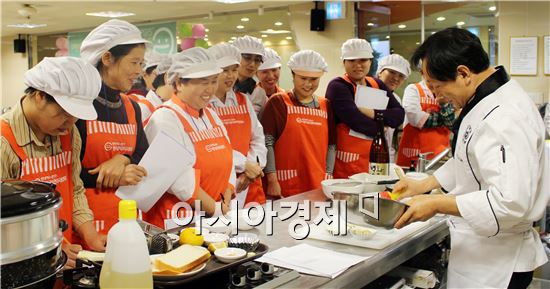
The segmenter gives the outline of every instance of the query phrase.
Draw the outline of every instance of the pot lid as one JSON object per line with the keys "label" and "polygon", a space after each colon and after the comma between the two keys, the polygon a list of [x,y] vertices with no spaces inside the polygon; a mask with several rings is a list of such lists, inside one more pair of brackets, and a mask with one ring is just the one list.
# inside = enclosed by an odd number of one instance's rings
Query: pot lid
{"label": "pot lid", "polygon": [[55,189],[55,185],[48,183],[33,181],[32,182],[26,181],[14,180],[12,181],[5,181],[1,182],[1,218],[5,218],[27,214],[43,210],[53,206],[59,202],[60,202],[60,194]]}

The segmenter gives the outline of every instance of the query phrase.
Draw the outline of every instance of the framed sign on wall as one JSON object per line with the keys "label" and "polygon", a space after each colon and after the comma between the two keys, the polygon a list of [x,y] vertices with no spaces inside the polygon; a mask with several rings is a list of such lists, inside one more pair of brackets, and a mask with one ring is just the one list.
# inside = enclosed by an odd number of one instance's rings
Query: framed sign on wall
{"label": "framed sign on wall", "polygon": [[510,42],[510,75],[537,75],[537,59],[538,37],[511,37]]}

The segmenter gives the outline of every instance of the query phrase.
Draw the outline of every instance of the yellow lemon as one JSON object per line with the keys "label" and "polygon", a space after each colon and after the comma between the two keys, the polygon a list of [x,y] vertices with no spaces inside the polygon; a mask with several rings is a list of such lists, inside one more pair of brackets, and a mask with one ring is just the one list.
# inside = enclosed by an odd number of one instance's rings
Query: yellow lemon
{"label": "yellow lemon", "polygon": [[196,235],[195,230],[195,228],[184,228],[180,233],[180,237],[179,242],[181,245],[186,244],[198,246],[201,246],[204,242],[204,237],[201,235]]}

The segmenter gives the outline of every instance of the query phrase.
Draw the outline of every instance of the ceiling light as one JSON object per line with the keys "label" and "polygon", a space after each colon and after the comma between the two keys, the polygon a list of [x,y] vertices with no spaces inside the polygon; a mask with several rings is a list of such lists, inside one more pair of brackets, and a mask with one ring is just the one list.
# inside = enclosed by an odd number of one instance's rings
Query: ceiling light
{"label": "ceiling light", "polygon": [[403,29],[407,27],[406,25],[402,24],[400,25],[398,25],[399,30],[400,29]]}
{"label": "ceiling light", "polygon": [[417,45],[418,45],[421,43],[419,42],[414,43]]}
{"label": "ceiling light", "polygon": [[262,34],[261,37],[264,38],[268,37],[268,35],[264,34]]}
{"label": "ceiling light", "polygon": [[496,6],[491,6],[487,9],[490,11],[496,11]]}
{"label": "ceiling light", "polygon": [[29,17],[37,13],[37,9],[28,4],[24,4],[24,7],[18,10],[18,14],[24,17]]}
{"label": "ceiling light", "polygon": [[251,0],[214,0],[217,2],[226,4],[230,4],[241,3],[248,2]]}
{"label": "ceiling light", "polygon": [[287,40],[291,40],[293,38],[291,36],[287,36],[286,38]]}
{"label": "ceiling light", "polygon": [[87,16],[93,16],[100,17],[115,18],[131,16],[135,15],[135,14],[130,12],[112,11],[100,11],[102,12],[98,12],[86,13]]}
{"label": "ceiling light", "polygon": [[244,17],[240,19],[242,22],[248,22],[250,19],[246,17]]}
{"label": "ceiling light", "polygon": [[368,25],[366,26],[370,26],[371,27],[375,25],[374,23],[370,22],[366,24]]}
{"label": "ceiling light", "polygon": [[442,16],[438,17],[435,19],[438,21],[442,21],[446,20],[446,18]]}
{"label": "ceiling light", "polygon": [[19,24],[8,24],[7,27],[16,28],[20,28],[31,29],[43,27],[47,26],[47,24],[35,24],[25,23],[21,23]]}
{"label": "ceiling light", "polygon": [[387,34],[386,39],[390,39],[390,36],[388,35]]}
{"label": "ceiling light", "polygon": [[236,28],[239,29],[244,29],[244,26],[242,25],[237,25]]}
{"label": "ceiling light", "polygon": [[263,45],[266,46],[270,46],[271,44],[271,42],[270,41],[267,41],[263,42]]}
{"label": "ceiling light", "polygon": [[437,32],[434,31],[430,33],[432,34],[431,35],[435,34]]}
{"label": "ceiling light", "polygon": [[208,38],[208,35],[206,34],[205,33],[204,38]]}
{"label": "ceiling light", "polygon": [[260,31],[260,33],[265,34],[288,34],[292,32],[288,30],[280,30],[266,29],[268,30]]}
{"label": "ceiling light", "polygon": [[288,45],[288,41],[286,40],[282,40],[278,43],[281,45]]}
{"label": "ceiling light", "polygon": [[229,40],[228,43],[233,43],[234,41],[233,40]]}
{"label": "ceiling light", "polygon": [[207,27],[205,30],[205,32],[209,32],[210,31]]}
{"label": "ceiling light", "polygon": [[281,22],[275,22],[274,25],[277,26],[281,26],[284,24]]}
{"label": "ceiling light", "polygon": [[237,37],[234,36],[230,38],[233,40],[236,40]]}
{"label": "ceiling light", "polygon": [[465,22],[461,21],[460,21],[456,23],[457,26],[461,26],[465,24]]}
{"label": "ceiling light", "polygon": [[204,38],[205,42],[206,41],[210,40],[208,38]]}

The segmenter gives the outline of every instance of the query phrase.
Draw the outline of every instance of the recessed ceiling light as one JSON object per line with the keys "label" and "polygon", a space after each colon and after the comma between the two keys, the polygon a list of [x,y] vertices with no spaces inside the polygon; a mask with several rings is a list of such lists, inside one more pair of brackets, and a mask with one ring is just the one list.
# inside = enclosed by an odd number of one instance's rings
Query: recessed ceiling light
{"label": "recessed ceiling light", "polygon": [[244,26],[242,25],[237,25],[236,28],[239,29],[244,29]]}
{"label": "recessed ceiling light", "polygon": [[431,35],[435,34],[437,32],[434,31],[430,33],[432,34]]}
{"label": "recessed ceiling light", "polygon": [[242,22],[248,22],[250,19],[246,17],[244,17],[240,19]]}
{"label": "recessed ceiling light", "polygon": [[135,15],[135,14],[130,12],[112,11],[100,11],[102,12],[98,12],[86,13],[87,16],[104,17],[111,18],[115,18],[131,16]]}
{"label": "recessed ceiling light", "polygon": [[264,38],[268,37],[268,35],[264,34],[262,34],[261,37]]}
{"label": "recessed ceiling light", "polygon": [[233,40],[236,40],[237,37],[234,36],[230,38]]}
{"label": "recessed ceiling light", "polygon": [[228,43],[233,43],[234,41],[233,40],[229,40]]}
{"label": "recessed ceiling light", "polygon": [[446,20],[446,18],[442,16],[438,17],[435,19],[438,21],[442,21]]}
{"label": "recessed ceiling light", "polygon": [[275,22],[274,25],[277,26],[281,26],[284,24],[281,22]]}
{"label": "recessed ceiling light", "polygon": [[271,44],[271,42],[270,41],[267,41],[263,42],[263,45],[266,46],[270,46]]}
{"label": "recessed ceiling light", "polygon": [[400,25],[398,25],[399,30],[400,29],[403,29],[407,27],[406,25],[402,24]]}
{"label": "recessed ceiling light", "polygon": [[370,26],[371,27],[375,25],[374,23],[370,22],[366,24],[368,25],[366,26]]}
{"label": "recessed ceiling light", "polygon": [[206,34],[205,33],[204,38],[208,38],[208,35]]}
{"label": "recessed ceiling light", "polygon": [[496,6],[491,6],[487,9],[489,9],[489,11],[496,11]]}
{"label": "recessed ceiling light", "polygon": [[46,24],[34,24],[26,23],[22,23],[20,24],[8,24],[7,27],[18,28],[32,29],[37,28],[44,27],[48,25]]}
{"label": "recessed ceiling light", "polygon": [[206,41],[210,40],[208,38],[204,38],[205,42]]}
{"label": "recessed ceiling light", "polygon": [[288,45],[288,41],[286,40],[281,40],[279,43],[279,44],[284,45]]}
{"label": "recessed ceiling light", "polygon": [[388,35],[384,38],[389,39],[390,39],[390,36]]}
{"label": "recessed ceiling light", "polygon": [[460,21],[456,23],[457,26],[461,26],[465,24],[465,22],[461,21]]}
{"label": "recessed ceiling light", "polygon": [[419,42],[414,43],[417,45],[418,45],[421,43]]}
{"label": "recessed ceiling light", "polygon": [[265,34],[288,34],[292,32],[288,30],[280,30],[266,29],[268,30],[260,31],[260,33]]}
{"label": "recessed ceiling light", "polygon": [[287,36],[286,38],[287,40],[291,40],[293,38],[291,36]]}
{"label": "recessed ceiling light", "polygon": [[207,27],[205,30],[205,32],[209,32],[210,31]]}

